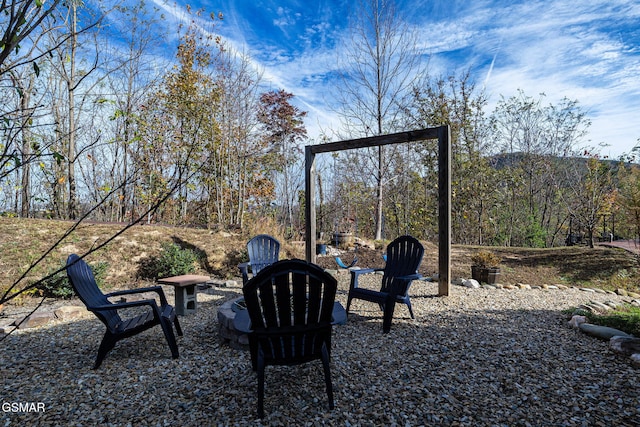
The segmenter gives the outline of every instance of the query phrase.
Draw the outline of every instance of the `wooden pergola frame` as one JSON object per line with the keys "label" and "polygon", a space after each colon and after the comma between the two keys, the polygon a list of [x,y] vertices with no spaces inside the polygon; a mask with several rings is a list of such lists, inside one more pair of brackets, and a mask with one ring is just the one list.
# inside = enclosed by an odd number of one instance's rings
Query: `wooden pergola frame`
{"label": "wooden pergola frame", "polygon": [[305,151],[305,176],[306,258],[308,262],[316,263],[316,206],[315,202],[316,194],[315,184],[316,180],[315,159],[316,154],[341,151],[361,148],[420,141],[431,139],[438,139],[439,146],[438,153],[438,218],[439,246],[438,269],[439,273],[438,284],[438,296],[448,296],[450,289],[451,257],[451,154],[450,146],[451,136],[450,126],[437,127],[379,136],[306,146]]}

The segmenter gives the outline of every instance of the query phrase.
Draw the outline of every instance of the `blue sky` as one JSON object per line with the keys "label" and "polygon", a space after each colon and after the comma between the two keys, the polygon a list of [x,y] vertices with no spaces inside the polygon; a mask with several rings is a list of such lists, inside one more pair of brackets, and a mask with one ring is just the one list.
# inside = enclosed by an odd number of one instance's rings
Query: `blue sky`
{"label": "blue sky", "polygon": [[[617,156],[633,149],[640,137],[640,3],[636,0],[543,0],[539,1],[497,0],[396,0],[397,7],[411,25],[420,29],[420,47],[429,57],[429,71],[432,76],[448,75],[470,69],[477,84],[486,88],[492,110],[499,97],[516,95],[519,88],[534,99],[543,91],[547,102],[556,102],[565,97],[578,100],[592,121],[586,146],[608,143],[602,154]],[[229,45],[250,54],[257,68],[264,72],[263,77],[273,89],[284,89],[295,94],[300,107],[309,112],[308,131],[314,138],[320,129],[338,125],[327,98],[329,77],[335,71],[336,60],[344,46],[350,10],[357,1],[274,0],[196,0],[188,3],[196,9],[202,7],[211,12],[223,12],[225,19],[215,28]],[[152,0],[165,9],[165,14],[179,16],[180,10],[187,2],[180,0],[171,6],[163,5],[162,0]]]}

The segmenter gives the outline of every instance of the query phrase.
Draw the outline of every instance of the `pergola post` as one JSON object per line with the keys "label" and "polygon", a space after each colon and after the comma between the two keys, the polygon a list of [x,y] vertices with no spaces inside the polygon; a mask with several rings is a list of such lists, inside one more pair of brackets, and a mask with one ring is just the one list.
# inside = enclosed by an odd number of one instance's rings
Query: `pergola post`
{"label": "pergola post", "polygon": [[449,125],[438,129],[439,150],[438,151],[438,217],[439,249],[438,266],[439,275],[438,282],[438,296],[448,296],[450,287],[451,265],[450,255],[451,253],[451,156],[450,143],[451,137]]}
{"label": "pergola post", "polygon": [[316,179],[315,162],[315,155],[312,150],[311,146],[305,146],[305,215],[306,221],[305,225],[306,241],[306,260],[312,263],[316,263],[316,254],[315,250],[316,244],[316,217],[315,194],[315,183]]}

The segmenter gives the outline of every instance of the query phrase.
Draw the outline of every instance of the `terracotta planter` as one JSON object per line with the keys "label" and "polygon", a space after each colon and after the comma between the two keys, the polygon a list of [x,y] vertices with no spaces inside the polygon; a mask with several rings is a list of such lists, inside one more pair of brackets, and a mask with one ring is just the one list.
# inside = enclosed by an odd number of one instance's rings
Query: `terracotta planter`
{"label": "terracotta planter", "polygon": [[495,284],[500,273],[500,267],[488,267],[472,266],[472,278],[476,280],[481,283]]}

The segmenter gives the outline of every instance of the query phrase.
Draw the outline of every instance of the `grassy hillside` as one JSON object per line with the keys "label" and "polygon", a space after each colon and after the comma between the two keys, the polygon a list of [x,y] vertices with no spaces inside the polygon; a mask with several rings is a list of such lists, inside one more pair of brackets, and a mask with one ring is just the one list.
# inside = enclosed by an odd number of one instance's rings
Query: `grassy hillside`
{"label": "grassy hillside", "polygon": [[[555,284],[576,285],[609,289],[623,288],[639,292],[640,277],[637,258],[623,249],[572,247],[547,249],[507,248],[492,248],[503,259],[501,283]],[[138,269],[142,260],[158,254],[163,242],[174,242],[205,255],[198,272],[221,278],[237,277],[237,265],[244,256],[244,245],[250,236],[209,230],[158,226],[138,225],[131,228],[87,259],[91,262],[103,261],[108,264],[106,282],[113,287],[136,286]],[[0,291],[13,283],[56,242],[57,242],[74,223],[61,221],[8,218],[0,218]],[[87,223],[80,226],[45,257],[43,261],[27,275],[24,283],[38,279],[62,265],[70,253],[83,253],[103,242],[123,228],[123,224],[95,224]],[[452,252],[452,277],[470,277],[470,256],[479,248],[466,246],[454,246]],[[421,272],[430,274],[437,272],[437,246],[425,243],[426,253]],[[304,257],[304,246],[284,243],[282,257]],[[369,253],[359,248],[359,266],[369,267],[380,258],[379,253]],[[334,260],[328,257],[318,261],[322,266],[336,268]]]}
{"label": "grassy hillside", "polygon": [[[163,242],[173,242],[205,255],[203,262],[198,269],[198,273],[205,273],[222,278],[231,277],[236,274],[237,264],[242,256],[246,238],[237,234],[214,232],[206,230],[158,226],[136,225],[126,231],[104,247],[88,257],[89,262],[102,261],[108,263],[107,282],[114,287],[131,286],[138,282],[137,273],[142,261],[159,253]],[[61,221],[7,218],[0,218],[0,290],[15,282],[25,271],[54,245],[73,226],[72,222]],[[82,254],[105,241],[124,228],[123,224],[97,224],[87,223],[81,225],[71,234],[62,240],[25,278],[24,283],[38,279],[64,264],[68,255],[72,253]]]}

